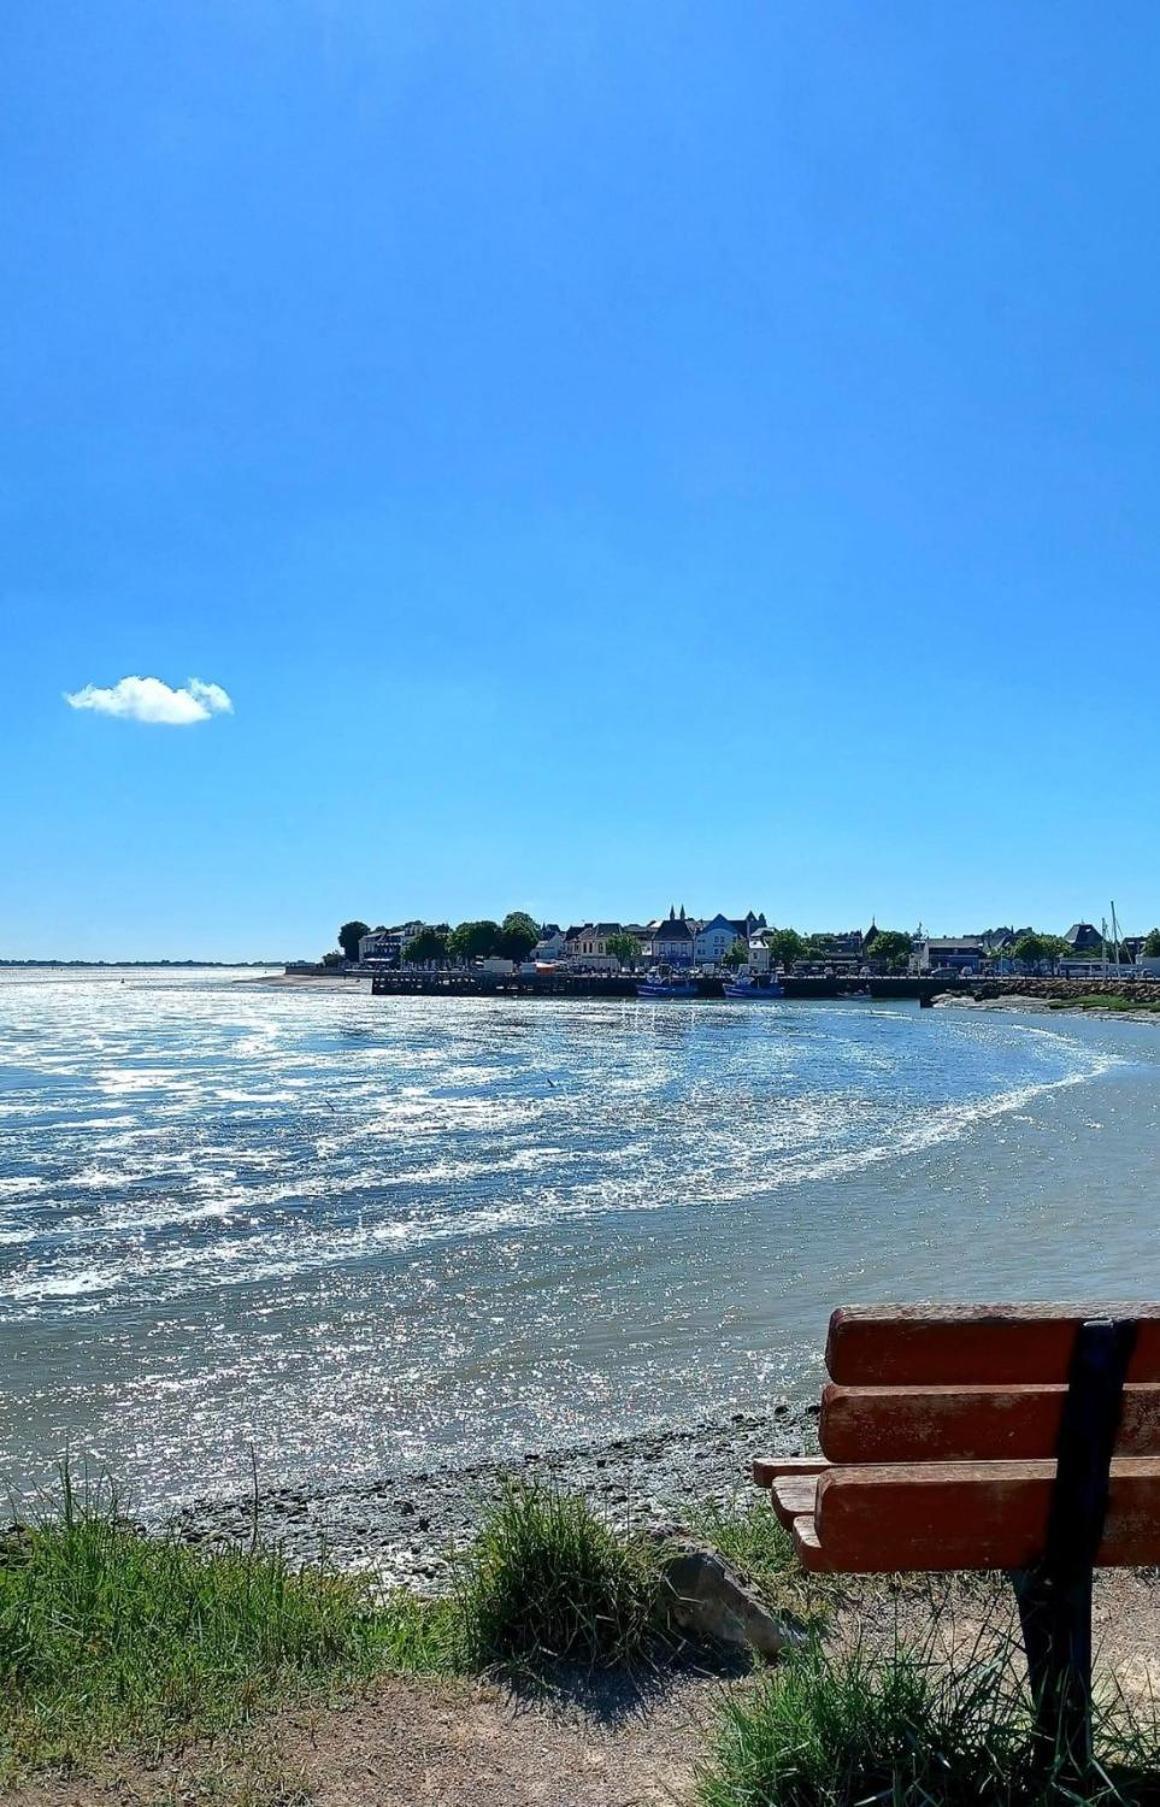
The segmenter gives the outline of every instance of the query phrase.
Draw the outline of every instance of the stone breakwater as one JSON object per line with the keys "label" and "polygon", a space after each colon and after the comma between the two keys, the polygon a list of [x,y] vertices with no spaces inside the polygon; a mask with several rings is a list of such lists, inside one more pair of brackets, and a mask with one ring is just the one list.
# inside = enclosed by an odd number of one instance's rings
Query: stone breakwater
{"label": "stone breakwater", "polygon": [[755,1456],[803,1454],[816,1448],[817,1406],[781,1401],[762,1413],[741,1412],[676,1430],[654,1430],[606,1443],[527,1453],[513,1460],[438,1466],[385,1477],[373,1483],[318,1492],[305,1488],[258,1489],[256,1497],[192,1502],[165,1522],[183,1541],[211,1548],[251,1542],[255,1529],[262,1545],[279,1547],[293,1564],[322,1561],[339,1570],[368,1572],[388,1583],[435,1594],[449,1586],[453,1551],[469,1543],[485,1510],[515,1480],[532,1480],[584,1497],[619,1529],[642,1529],[682,1522],[707,1507],[733,1508],[753,1496],[749,1470]]}
{"label": "stone breakwater", "polygon": [[1160,1006],[1160,980],[1136,980],[1116,977],[1085,979],[1054,977],[1013,976],[973,982],[969,988],[969,995],[976,1002],[991,1002],[1014,998],[1022,998],[1032,1001],[1063,1003],[1102,996],[1128,999],[1145,1011]]}

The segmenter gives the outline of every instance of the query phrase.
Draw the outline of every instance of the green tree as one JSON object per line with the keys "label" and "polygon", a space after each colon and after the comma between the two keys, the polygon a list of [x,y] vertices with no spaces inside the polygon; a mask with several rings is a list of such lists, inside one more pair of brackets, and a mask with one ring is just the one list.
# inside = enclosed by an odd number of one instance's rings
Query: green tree
{"label": "green tree", "polygon": [[1068,943],[1060,937],[1033,931],[1019,938],[1011,950],[1011,958],[1036,971],[1041,971],[1044,967],[1053,968],[1059,958],[1070,956],[1074,952]]}
{"label": "green tree", "polygon": [[736,969],[748,964],[749,953],[747,944],[739,938],[726,953],[723,957],[723,964]]}
{"label": "green tree", "polygon": [[500,931],[499,925],[493,920],[483,919],[460,923],[451,933],[449,939],[449,952],[454,959],[466,963],[495,954],[497,950]]}
{"label": "green tree", "polygon": [[870,948],[867,958],[887,973],[900,971],[905,967],[913,945],[911,935],[900,931],[878,930]]}
{"label": "green tree", "polygon": [[622,966],[626,965],[633,970],[641,954],[641,945],[637,938],[627,933],[617,933],[607,938],[605,944],[607,953],[617,960]]}
{"label": "green tree", "polygon": [[795,962],[804,958],[807,950],[804,938],[796,931],[790,928],[767,930],[765,937],[765,943],[769,951],[772,966],[781,965],[787,972]]}
{"label": "green tree", "polygon": [[1154,928],[1147,936],[1144,942],[1142,951],[1144,956],[1148,958],[1160,958],[1160,928]]}
{"label": "green tree", "polygon": [[444,964],[448,956],[448,936],[435,928],[426,928],[420,932],[407,943],[403,951],[403,960],[407,965]]}
{"label": "green tree", "polygon": [[337,950],[332,950],[323,955],[322,960],[322,965],[329,969],[335,969],[341,966],[343,957],[341,953]]}
{"label": "green tree", "polygon": [[341,926],[337,935],[337,941],[346,959],[353,962],[358,960],[359,940],[369,932],[369,926],[364,922],[352,919]]}
{"label": "green tree", "polygon": [[518,963],[526,960],[532,949],[540,938],[539,927],[526,912],[515,911],[506,915],[498,933],[497,950],[501,955]]}

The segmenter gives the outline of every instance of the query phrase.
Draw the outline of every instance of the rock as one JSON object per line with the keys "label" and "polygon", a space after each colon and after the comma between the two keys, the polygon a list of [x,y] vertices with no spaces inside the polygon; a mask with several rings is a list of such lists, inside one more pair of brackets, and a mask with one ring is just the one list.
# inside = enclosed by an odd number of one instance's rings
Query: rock
{"label": "rock", "polygon": [[14,1568],[30,1559],[34,1543],[33,1533],[28,1526],[15,1522],[0,1530],[0,1568]]}
{"label": "rock", "polygon": [[720,1555],[689,1540],[676,1540],[664,1547],[661,1561],[664,1584],[662,1610],[668,1623],[696,1642],[751,1649],[770,1662],[800,1639],[772,1614]]}

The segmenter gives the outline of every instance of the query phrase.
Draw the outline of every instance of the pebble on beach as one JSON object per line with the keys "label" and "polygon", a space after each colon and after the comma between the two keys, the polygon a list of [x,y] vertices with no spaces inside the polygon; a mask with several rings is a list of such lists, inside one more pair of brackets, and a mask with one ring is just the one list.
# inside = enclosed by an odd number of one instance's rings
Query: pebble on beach
{"label": "pebble on beach", "polygon": [[[751,1498],[750,1464],[757,1455],[796,1455],[816,1447],[816,1419],[809,1407],[782,1400],[760,1413],[744,1412],[678,1429],[651,1431],[609,1442],[527,1453],[511,1459],[401,1473],[370,1483],[315,1493],[288,1487],[257,1492],[257,1534],[262,1545],[278,1547],[292,1564],[323,1561],[338,1570],[367,1572],[387,1583],[433,1593],[448,1584],[453,1553],[469,1543],[487,1506],[513,1479],[534,1476],[537,1482],[585,1497],[618,1528],[648,1530],[709,1507],[733,1508]],[[249,1543],[254,1535],[255,1499],[251,1497],[193,1501],[166,1521],[183,1540],[203,1544]]]}

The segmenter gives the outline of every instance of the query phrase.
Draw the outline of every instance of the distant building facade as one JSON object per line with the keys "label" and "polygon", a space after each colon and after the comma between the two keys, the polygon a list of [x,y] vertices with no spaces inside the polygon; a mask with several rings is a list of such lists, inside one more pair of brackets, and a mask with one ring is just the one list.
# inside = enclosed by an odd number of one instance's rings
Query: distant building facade
{"label": "distant building facade", "polygon": [[693,926],[693,959],[697,966],[719,965],[738,943],[747,947],[749,938],[747,919],[729,919],[719,914],[710,920]]}
{"label": "distant building facade", "polygon": [[414,920],[388,928],[381,925],[359,939],[359,964],[373,968],[386,969],[401,967],[405,946],[424,930],[435,929],[446,934],[447,924],[436,925]]}
{"label": "distant building facade", "polygon": [[909,962],[912,973],[923,974],[948,969],[963,973],[979,973],[986,955],[981,936],[966,936],[961,937],[922,937],[914,942]]}
{"label": "distant building facade", "polygon": [[621,933],[621,925],[616,922],[598,922],[570,927],[565,937],[565,959],[570,966],[592,970],[605,971],[617,968],[619,963],[608,951],[607,941]]}
{"label": "distant building facade", "polygon": [[671,966],[693,966],[695,957],[695,926],[684,918],[671,915],[655,927],[652,940],[652,957],[657,964]]}

